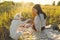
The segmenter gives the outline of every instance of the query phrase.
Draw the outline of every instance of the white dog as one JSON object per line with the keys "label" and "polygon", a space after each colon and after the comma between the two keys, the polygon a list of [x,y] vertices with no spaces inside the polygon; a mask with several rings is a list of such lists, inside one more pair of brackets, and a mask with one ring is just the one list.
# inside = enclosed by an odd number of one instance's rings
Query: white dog
{"label": "white dog", "polygon": [[18,15],[17,13],[12,21],[10,28],[10,37],[16,40],[18,40],[22,33],[21,32],[17,32],[17,30],[20,24],[24,24],[24,22],[20,20],[24,19],[23,18],[20,14],[19,12]]}

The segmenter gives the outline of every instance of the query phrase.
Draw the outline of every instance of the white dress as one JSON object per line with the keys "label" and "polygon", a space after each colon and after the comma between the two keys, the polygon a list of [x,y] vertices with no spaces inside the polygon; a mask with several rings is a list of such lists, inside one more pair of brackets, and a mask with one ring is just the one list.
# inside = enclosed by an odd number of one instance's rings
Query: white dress
{"label": "white dress", "polygon": [[16,40],[18,40],[18,39],[22,33],[20,32],[17,33],[17,30],[20,24],[23,24],[24,22],[20,20],[16,20],[21,18],[22,17],[18,14],[14,17],[14,20],[12,20],[10,28],[10,37]]}
{"label": "white dress", "polygon": [[37,31],[33,32],[34,39],[32,40],[41,40],[41,35],[40,37],[41,33],[41,27],[42,27],[46,25],[46,20],[44,19],[44,15],[42,14],[40,14],[40,17],[37,15],[34,20],[35,25],[35,29],[36,27]]}
{"label": "white dress", "polygon": [[60,32],[56,30],[54,30],[51,28],[49,29],[45,29],[45,33],[46,33],[49,39],[56,40],[60,40]]}
{"label": "white dress", "polygon": [[[24,24],[28,21],[30,20],[28,19],[24,21],[18,19],[22,18],[23,17],[19,14],[17,14],[16,16],[15,14],[14,20],[12,20],[10,27],[10,37],[14,39],[14,40],[18,40],[20,37],[21,36],[23,35],[23,30],[22,32],[20,31],[16,31],[21,28],[18,27],[22,24]],[[24,28],[21,29],[24,30]]]}

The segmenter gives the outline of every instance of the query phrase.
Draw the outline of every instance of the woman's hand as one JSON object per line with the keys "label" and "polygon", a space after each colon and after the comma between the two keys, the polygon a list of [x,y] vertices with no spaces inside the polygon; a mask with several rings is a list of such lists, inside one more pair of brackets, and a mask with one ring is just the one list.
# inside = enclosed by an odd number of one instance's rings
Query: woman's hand
{"label": "woman's hand", "polygon": [[34,31],[37,31],[37,29],[36,29],[34,24],[32,24],[32,27]]}

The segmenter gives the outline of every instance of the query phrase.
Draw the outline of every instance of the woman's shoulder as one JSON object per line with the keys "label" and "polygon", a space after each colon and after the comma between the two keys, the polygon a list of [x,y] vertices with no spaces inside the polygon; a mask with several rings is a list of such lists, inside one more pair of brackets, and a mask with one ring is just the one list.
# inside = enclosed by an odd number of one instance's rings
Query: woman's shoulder
{"label": "woman's shoulder", "polygon": [[34,20],[38,20],[39,18],[38,14],[37,17],[36,15]]}
{"label": "woman's shoulder", "polygon": [[41,13],[38,15],[43,16],[45,15]]}
{"label": "woman's shoulder", "polygon": [[36,24],[40,22],[40,20],[39,16],[36,16],[34,20],[34,21]]}

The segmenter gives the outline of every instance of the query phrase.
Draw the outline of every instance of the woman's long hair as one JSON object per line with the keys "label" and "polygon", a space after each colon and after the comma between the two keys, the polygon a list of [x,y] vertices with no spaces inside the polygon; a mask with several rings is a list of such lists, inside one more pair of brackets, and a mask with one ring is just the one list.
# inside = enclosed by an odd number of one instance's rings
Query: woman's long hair
{"label": "woman's long hair", "polygon": [[41,12],[44,16],[44,19],[46,19],[46,15],[42,10],[40,5],[38,4],[36,4],[33,8],[37,10],[37,11],[38,16]]}

